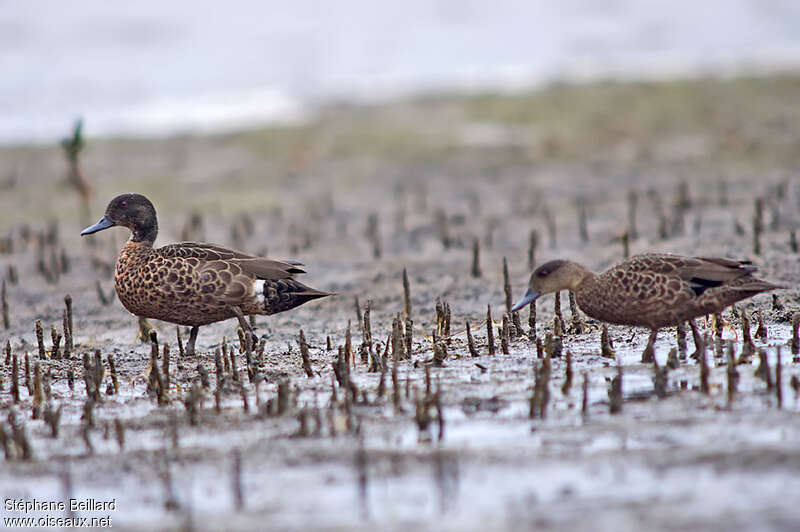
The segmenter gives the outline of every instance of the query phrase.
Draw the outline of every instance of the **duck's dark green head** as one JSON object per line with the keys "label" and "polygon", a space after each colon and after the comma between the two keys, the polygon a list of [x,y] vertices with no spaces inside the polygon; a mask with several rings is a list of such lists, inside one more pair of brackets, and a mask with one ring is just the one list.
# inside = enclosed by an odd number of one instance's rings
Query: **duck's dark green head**
{"label": "duck's dark green head", "polygon": [[115,226],[126,227],[132,231],[132,240],[138,242],[143,241],[152,243],[156,238],[158,230],[156,212],[152,203],[144,196],[140,194],[130,193],[117,196],[108,205],[104,216],[95,224],[83,230],[80,235],[88,235]]}

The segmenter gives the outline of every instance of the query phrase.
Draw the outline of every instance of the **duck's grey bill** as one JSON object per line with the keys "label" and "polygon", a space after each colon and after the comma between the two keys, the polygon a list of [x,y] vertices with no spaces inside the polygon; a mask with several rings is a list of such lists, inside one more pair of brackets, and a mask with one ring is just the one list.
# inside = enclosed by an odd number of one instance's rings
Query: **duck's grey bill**
{"label": "duck's grey bill", "polygon": [[511,309],[512,312],[515,312],[521,309],[525,306],[529,304],[533,301],[537,299],[541,294],[533,289],[529,288],[525,294],[521,299],[517,301]]}
{"label": "duck's grey bill", "polygon": [[85,229],[81,232],[81,236],[92,234],[102,230],[106,229],[115,225],[114,222],[110,221],[106,216],[103,216],[97,223]]}

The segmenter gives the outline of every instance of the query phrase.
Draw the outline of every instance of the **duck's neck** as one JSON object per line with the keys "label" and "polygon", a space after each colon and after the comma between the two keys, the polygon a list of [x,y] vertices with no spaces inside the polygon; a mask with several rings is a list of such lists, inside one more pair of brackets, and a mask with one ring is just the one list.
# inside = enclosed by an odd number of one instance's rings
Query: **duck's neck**
{"label": "duck's neck", "polygon": [[152,222],[142,226],[134,226],[132,229],[131,241],[148,245],[152,247],[153,244],[157,236],[158,230],[157,222],[153,221]]}
{"label": "duck's neck", "polygon": [[592,282],[596,276],[595,274],[580,264],[576,263],[573,263],[569,266],[572,270],[570,277],[571,282],[567,289],[577,294],[586,286]]}
{"label": "duck's neck", "polygon": [[577,303],[581,310],[590,317],[597,318],[598,314],[597,303],[603,299],[603,294],[597,292],[600,288],[597,283],[598,275],[593,272],[586,270],[585,274],[580,281],[572,291],[575,293]]}
{"label": "duck's neck", "polygon": [[140,250],[149,249],[153,249],[153,242],[149,240],[138,240],[134,239],[133,234],[123,248],[134,248]]}

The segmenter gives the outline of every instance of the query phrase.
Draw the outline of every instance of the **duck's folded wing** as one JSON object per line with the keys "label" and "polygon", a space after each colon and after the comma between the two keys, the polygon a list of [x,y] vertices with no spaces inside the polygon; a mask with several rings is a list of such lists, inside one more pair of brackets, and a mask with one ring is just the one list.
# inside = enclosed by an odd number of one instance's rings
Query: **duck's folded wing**
{"label": "duck's folded wing", "polygon": [[699,268],[701,274],[722,280],[731,280],[742,276],[751,274],[756,272],[757,268],[748,260],[739,260],[716,257],[698,257],[697,259],[701,264]]}
{"label": "duck's folded wing", "polygon": [[245,258],[232,260],[243,269],[243,271],[253,275],[258,279],[271,280],[276,280],[288,278],[295,274],[306,273],[301,267],[301,263],[291,263],[261,258]]}
{"label": "duck's folded wing", "polygon": [[700,262],[696,259],[679,255],[650,253],[648,254],[636,256],[619,265],[623,267],[624,271],[656,273],[667,275],[675,275],[681,270],[688,267],[697,266]]}
{"label": "duck's folded wing", "polygon": [[157,250],[162,256],[186,258],[194,257],[203,260],[219,260],[242,259],[257,258],[252,255],[213,244],[193,242],[182,242],[161,247]]}
{"label": "duck's folded wing", "polygon": [[742,261],[724,258],[707,257],[699,257],[686,260],[685,264],[676,271],[679,277],[688,284],[697,297],[702,295],[706,290],[724,285],[729,286],[735,281],[742,278],[753,279],[751,275],[757,269],[748,261]]}
{"label": "duck's folded wing", "polygon": [[748,261],[743,261],[721,258],[705,258],[699,257],[692,260],[679,269],[679,274],[682,279],[689,281],[694,279],[702,283],[706,283],[713,286],[729,282],[744,276],[748,276],[755,272],[756,268]]}
{"label": "duck's folded wing", "polygon": [[[243,271],[251,274],[260,279],[283,279],[294,274],[305,273],[302,263],[294,261],[278,261],[255,256],[213,244],[190,242],[184,242],[170,245],[159,248],[159,252],[166,257],[193,258],[208,262],[221,261],[240,266]],[[219,270],[220,265],[216,265],[213,269]]]}

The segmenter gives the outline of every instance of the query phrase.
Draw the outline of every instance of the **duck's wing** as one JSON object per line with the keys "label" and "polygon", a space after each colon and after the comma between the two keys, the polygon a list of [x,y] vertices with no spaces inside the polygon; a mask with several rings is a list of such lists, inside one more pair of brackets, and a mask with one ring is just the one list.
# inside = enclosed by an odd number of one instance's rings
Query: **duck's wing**
{"label": "duck's wing", "polygon": [[[189,258],[195,258],[201,261],[213,262],[221,261],[229,266],[238,265],[242,271],[249,273],[260,279],[280,279],[288,277],[294,274],[305,273],[302,263],[294,261],[278,261],[259,257],[213,244],[192,242],[183,242],[165,246],[158,249],[159,253],[164,257]],[[212,269],[216,271],[223,271],[225,264],[217,264]]]}
{"label": "duck's wing", "polygon": [[[212,313],[228,306],[239,306],[247,313],[273,313],[290,308],[307,300],[328,295],[311,289],[293,279],[293,274],[305,272],[295,264],[258,257],[210,244],[189,242],[170,245],[155,250],[159,261],[164,263],[165,269],[160,281],[165,292],[204,308]],[[267,305],[267,296],[274,296]]]}
{"label": "duck's wing", "polygon": [[733,283],[742,278],[752,279],[752,275],[757,269],[748,261],[742,261],[724,258],[708,257],[699,257],[686,260],[684,265],[678,269],[678,274],[683,281],[687,282],[696,296],[702,295],[707,289],[741,283]]}
{"label": "duck's wing", "polygon": [[256,278],[266,280],[275,280],[289,278],[295,274],[306,273],[304,269],[300,268],[301,263],[294,263],[278,261],[255,257],[257,258],[234,259],[234,262],[240,266],[244,271],[255,276]]}
{"label": "duck's wing", "polygon": [[668,254],[643,254],[632,258],[622,264],[625,270],[635,272],[649,272],[679,277],[681,279],[688,282],[694,279],[705,282],[721,284],[753,273],[758,269],[748,260],[739,260],[715,257],[691,257]]}
{"label": "duck's wing", "polygon": [[757,270],[750,261],[713,257],[698,257],[660,256],[661,268],[658,272],[672,276],[676,276],[686,283],[696,296],[701,296],[707,289],[728,285],[742,278],[752,279],[752,274]]}
{"label": "duck's wing", "polygon": [[286,292],[297,291],[302,292],[306,287],[293,278],[293,274],[303,271],[290,264],[259,258],[235,258],[224,260],[201,260],[194,257],[180,259],[190,268],[194,268],[197,289],[203,298],[214,304],[237,305],[253,305],[258,297],[263,293],[266,285],[277,287]]}
{"label": "duck's wing", "polygon": [[632,272],[652,273],[668,275],[678,275],[681,270],[694,267],[698,265],[698,259],[678,255],[649,253],[634,256],[619,264],[615,269],[619,269],[623,271]]}
{"label": "duck's wing", "polygon": [[707,278],[724,281],[732,280],[744,276],[750,275],[756,272],[757,268],[748,260],[739,260],[715,257],[698,257],[694,259],[701,263],[697,266],[696,273]]}
{"label": "duck's wing", "polygon": [[239,258],[256,258],[252,255],[213,244],[193,242],[182,242],[168,245],[157,249],[162,256],[169,257],[187,258],[192,257],[203,260],[227,260]]}
{"label": "duck's wing", "polygon": [[[684,287],[688,286],[696,297],[702,295],[707,289],[727,285],[743,277],[752,279],[752,274],[757,270],[750,261],[715,257],[692,257],[669,254],[644,254],[633,257],[619,266],[625,271],[648,275],[656,275],[679,280]],[[665,278],[662,282],[669,280]]]}
{"label": "duck's wing", "polygon": [[260,258],[239,259],[204,261],[199,264],[198,271],[202,286],[201,290],[205,293],[213,294],[214,300],[225,304],[242,306],[244,311],[262,314],[272,314],[293,308],[305,302],[332,294],[316,290],[307,286],[293,278],[293,274],[304,271],[291,264]]}

